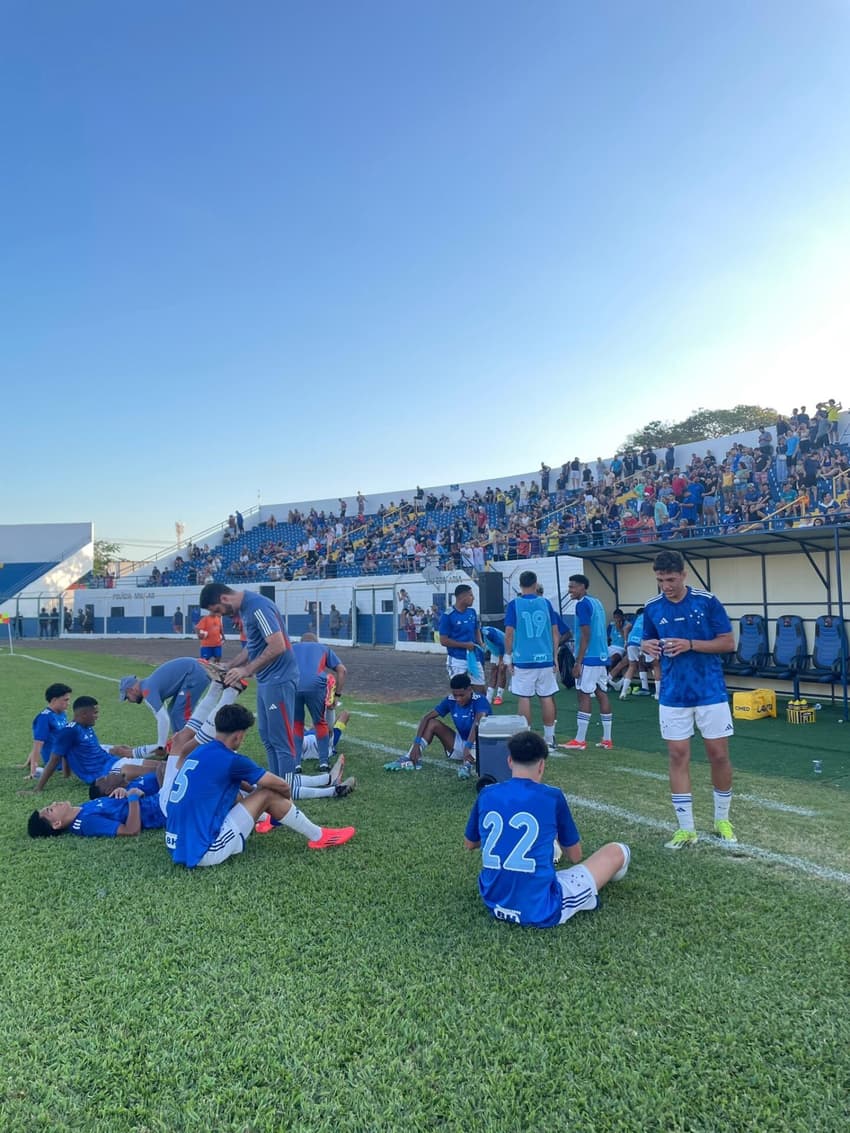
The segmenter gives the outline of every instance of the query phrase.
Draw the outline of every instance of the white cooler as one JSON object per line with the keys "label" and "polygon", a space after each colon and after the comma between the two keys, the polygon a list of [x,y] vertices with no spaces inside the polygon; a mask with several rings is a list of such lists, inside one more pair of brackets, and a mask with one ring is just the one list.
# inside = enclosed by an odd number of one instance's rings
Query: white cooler
{"label": "white cooler", "polygon": [[507,761],[508,755],[507,741],[515,733],[529,729],[525,717],[518,715],[491,715],[483,719],[479,726],[477,735],[476,768],[478,776],[496,782],[500,782],[510,778],[511,774]]}

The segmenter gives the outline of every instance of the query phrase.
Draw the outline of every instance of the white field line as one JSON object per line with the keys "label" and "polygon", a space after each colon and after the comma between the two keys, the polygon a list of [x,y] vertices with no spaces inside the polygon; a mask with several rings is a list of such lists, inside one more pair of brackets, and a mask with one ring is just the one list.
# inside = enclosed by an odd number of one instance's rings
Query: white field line
{"label": "white field line", "polygon": [[[393,756],[397,758],[408,755],[409,749],[399,749],[385,745],[351,737],[346,733],[340,744],[352,744],[381,754]],[[423,755],[421,762],[425,764],[450,773],[456,773],[456,765],[450,763],[446,760],[437,760]]]}
{"label": "white field line", "polygon": [[351,709],[349,714],[366,718],[378,718],[378,714],[369,712],[359,711]]}
{"label": "white field line", "polygon": [[57,662],[43,658],[33,656],[15,652],[14,657],[48,665],[57,668],[74,673],[108,681],[114,683],[119,683],[120,679],[104,675],[61,664]]}
{"label": "white field line", "polygon": [[411,728],[417,729],[419,725],[418,722],[412,722],[404,720],[396,720],[396,725],[400,727]]}
{"label": "white field line", "polygon": [[[730,853],[738,854],[781,865],[810,876],[839,882],[850,886],[850,873],[841,871],[801,858],[772,851],[750,844],[740,842],[732,847],[725,846],[717,839],[700,836],[700,843],[704,845]],[[673,824],[649,818],[599,801],[569,795],[570,805],[617,817],[629,823],[645,826],[659,830],[670,831],[674,829]]]}
{"label": "white field line", "polygon": [[[745,793],[734,791],[734,799],[746,801],[761,808],[806,817],[818,817],[821,812],[813,809],[784,803]],[[665,774],[642,769],[631,768],[623,766],[615,766],[610,770],[667,783],[669,777]]]}
{"label": "white field line", "polygon": [[[850,874],[801,858],[772,851],[748,843],[739,843],[732,847],[726,847],[716,839],[702,836],[699,843],[708,847],[780,865],[812,877],[839,882],[850,886]],[[596,800],[568,795],[570,805],[615,817],[630,824],[671,833],[675,829],[672,823],[642,815]],[[400,756],[407,753],[392,747],[346,736],[345,742],[385,754]],[[454,770],[440,761],[427,759],[423,761],[448,771]]]}

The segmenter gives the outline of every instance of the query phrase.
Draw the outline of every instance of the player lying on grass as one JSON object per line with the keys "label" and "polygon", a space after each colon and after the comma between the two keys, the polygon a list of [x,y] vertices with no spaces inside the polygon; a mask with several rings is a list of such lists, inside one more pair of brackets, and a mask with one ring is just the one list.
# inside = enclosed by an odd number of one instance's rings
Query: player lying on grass
{"label": "player lying on grass", "polygon": [[28,823],[28,832],[31,837],[57,836],[67,832],[80,836],[103,837],[136,836],[144,829],[157,829],[165,826],[165,817],[160,806],[157,794],[146,795],[141,787],[122,788],[118,786],[109,797],[99,797],[77,806],[67,801],[57,801],[31,814]]}
{"label": "player lying on grass", "polygon": [[[217,710],[215,738],[192,753],[178,758],[176,773],[168,798],[166,822],[166,844],[174,862],[190,868],[216,865],[241,852],[256,823],[265,812],[271,817],[271,825],[282,825],[304,835],[311,849],[324,849],[344,843],[355,835],[354,827],[321,828],[309,820],[291,801],[289,784],[238,752],[247,731],[254,724],[254,715],[241,705],[232,704]],[[250,793],[240,795],[246,788]]]}
{"label": "player lying on grass", "polygon": [[[469,673],[459,673],[450,679],[451,694],[442,700],[420,720],[414,740],[407,755],[384,765],[385,770],[394,771],[421,770],[423,752],[434,737],[442,743],[447,757],[460,763],[458,778],[470,778],[475,764],[475,742],[480,721],[493,711],[485,695],[473,691],[471,679]],[[442,722],[440,718],[451,715],[456,731]]]}
{"label": "player lying on grass", "polygon": [[[36,778],[41,774],[50,757],[56,735],[68,725],[67,714],[72,688],[59,682],[48,686],[45,692],[46,707],[37,714],[32,723],[33,744],[26,761],[22,766],[28,769],[28,778]],[[71,775],[66,763],[64,770],[66,777]]]}
{"label": "player lying on grass", "polygon": [[62,760],[66,760],[72,772],[82,781],[90,784],[101,776],[113,771],[131,769],[137,775],[156,768],[158,760],[144,759],[133,753],[138,750],[125,745],[101,745],[94,730],[94,725],[100,712],[97,699],[89,696],[80,696],[73,702],[73,722],[56,734],[50,758],[35,788],[35,792],[42,792],[47,783]]}
{"label": "player lying on grass", "polygon": [[[630,850],[624,843],[608,843],[583,861],[579,834],[562,790],[542,783],[549,748],[543,737],[529,730],[514,734],[507,742],[512,779],[485,787],[476,798],[466,828],[464,846],[472,851],[483,845],[479,892],[495,919],[542,928],[564,923],[577,912],[595,910],[599,903],[598,892],[607,882],[624,878],[630,861]],[[552,847],[556,837],[573,867],[556,871],[553,861]]]}

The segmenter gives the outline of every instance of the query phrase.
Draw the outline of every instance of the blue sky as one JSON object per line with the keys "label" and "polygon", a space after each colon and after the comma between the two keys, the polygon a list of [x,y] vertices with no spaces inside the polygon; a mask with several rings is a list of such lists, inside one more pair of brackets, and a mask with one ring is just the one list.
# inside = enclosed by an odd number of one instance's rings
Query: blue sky
{"label": "blue sky", "polygon": [[0,366],[5,394],[7,489],[3,522],[95,521],[97,537],[120,541],[131,556],[172,541],[176,519],[195,533],[235,508],[267,503],[499,477],[580,456],[610,455],[627,434],[654,418],[680,420],[696,408],[758,402],[779,408],[844,396],[850,338],[850,8],[835,2],[583,3],[220,2],[44,2],[5,8],[0,26],[0,122],[5,149],[0,174]]}

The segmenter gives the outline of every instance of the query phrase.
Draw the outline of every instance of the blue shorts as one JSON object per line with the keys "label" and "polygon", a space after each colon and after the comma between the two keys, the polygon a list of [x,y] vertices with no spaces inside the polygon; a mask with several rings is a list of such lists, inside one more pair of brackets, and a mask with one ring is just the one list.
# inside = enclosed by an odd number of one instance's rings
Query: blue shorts
{"label": "blue shorts", "polygon": [[222,656],[222,645],[217,646],[201,646],[200,651],[200,656],[202,660],[220,659]]}

